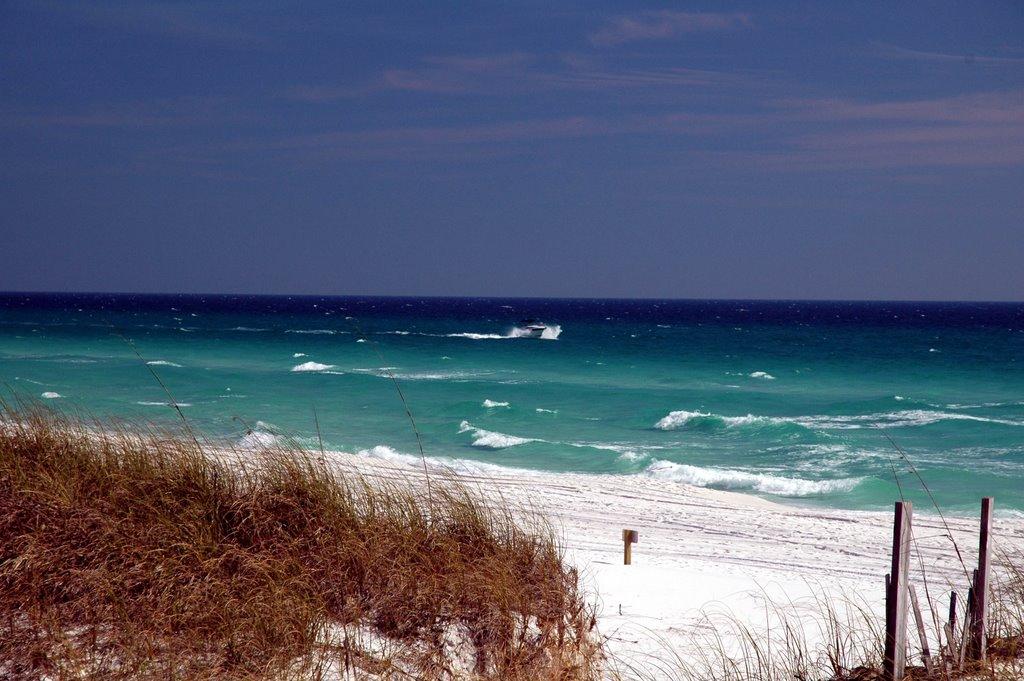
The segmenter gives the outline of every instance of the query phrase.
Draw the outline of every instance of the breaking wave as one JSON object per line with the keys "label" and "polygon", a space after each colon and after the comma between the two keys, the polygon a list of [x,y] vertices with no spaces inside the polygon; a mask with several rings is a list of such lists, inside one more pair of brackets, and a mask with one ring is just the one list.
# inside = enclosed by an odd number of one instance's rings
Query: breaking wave
{"label": "breaking wave", "polygon": [[56,399],[64,397],[56,392],[48,391],[41,393],[41,397],[45,399]]}
{"label": "breaking wave", "polygon": [[509,402],[494,401],[489,399],[485,399],[481,405],[485,408],[507,408],[511,406]]}
{"label": "breaking wave", "polygon": [[317,372],[332,369],[336,366],[334,365],[317,363],[317,362],[310,361],[295,366],[290,370],[293,372]]}
{"label": "breaking wave", "polygon": [[816,416],[794,417],[793,421],[807,427],[830,429],[852,429],[873,428],[877,429],[922,426],[944,421],[969,421],[1010,426],[1024,426],[1024,421],[1018,420],[985,417],[942,411],[915,409],[872,414],[848,416]]}
{"label": "breaking wave", "polygon": [[182,365],[174,362],[163,360],[154,360],[145,362],[147,365],[156,366],[167,366],[181,368]]}
{"label": "breaking wave", "polygon": [[817,430],[881,429],[922,426],[944,421],[968,421],[1013,426],[1024,426],[1024,421],[1018,420],[983,417],[951,412],[916,409],[857,415],[820,415],[785,417],[774,417],[753,415],[739,416],[724,416],[705,412],[680,410],[671,412],[657,422],[653,427],[663,430],[675,430],[683,427],[714,426],[730,428],[747,426],[770,425],[790,425]]}
{"label": "breaking wave", "polygon": [[756,425],[765,425],[794,422],[784,418],[768,417],[749,414],[745,416],[736,416],[732,417],[697,411],[678,410],[671,412],[657,422],[653,427],[663,430],[673,430],[691,425],[698,425],[728,427],[734,427]]}
{"label": "breaking wave", "polygon": [[284,332],[287,333],[313,335],[333,335],[337,333],[345,333],[329,329],[289,329]]}
{"label": "breaking wave", "polygon": [[237,443],[237,448],[257,450],[272,448],[280,444],[280,438],[273,433],[259,430],[251,430],[241,437]]}
{"label": "breaking wave", "polygon": [[540,442],[541,440],[533,438],[527,438],[495,432],[489,431],[475,427],[467,421],[462,421],[458,433],[471,433],[474,439],[472,446],[490,449],[503,449],[533,442]]}
{"label": "breaking wave", "polygon": [[784,497],[802,497],[851,491],[863,478],[847,478],[828,480],[813,480],[794,478],[730,469],[694,466],[658,460],[647,467],[645,473],[652,477],[677,481],[702,487],[747,490]]}
{"label": "breaking wave", "polygon": [[407,466],[421,470],[425,459],[428,467],[449,470],[465,475],[514,475],[518,476],[527,475],[536,475],[537,471],[519,468],[514,468],[478,461],[445,457],[424,457],[402,453],[386,445],[378,445],[371,448],[358,450],[355,455],[361,457],[382,460]]}

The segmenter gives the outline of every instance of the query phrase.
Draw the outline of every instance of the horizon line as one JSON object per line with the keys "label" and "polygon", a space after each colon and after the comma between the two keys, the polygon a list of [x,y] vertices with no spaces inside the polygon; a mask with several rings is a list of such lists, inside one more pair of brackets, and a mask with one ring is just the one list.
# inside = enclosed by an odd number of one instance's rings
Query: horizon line
{"label": "horizon line", "polygon": [[212,297],[319,298],[419,299],[452,300],[525,300],[548,301],[638,301],[661,302],[763,302],[831,303],[953,303],[996,304],[1024,304],[1024,299],[930,299],[896,298],[741,298],[629,296],[571,296],[487,295],[475,296],[471,295],[401,294],[351,294],[195,292],[141,291],[65,291],[43,290],[0,290],[0,296],[63,295],[102,296]]}

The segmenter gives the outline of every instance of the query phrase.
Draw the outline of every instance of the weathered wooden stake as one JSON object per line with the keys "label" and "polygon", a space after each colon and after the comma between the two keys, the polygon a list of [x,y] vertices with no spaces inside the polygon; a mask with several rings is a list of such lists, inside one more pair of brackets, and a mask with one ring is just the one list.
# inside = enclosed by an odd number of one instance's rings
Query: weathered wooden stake
{"label": "weathered wooden stake", "polygon": [[954,656],[957,649],[955,631],[956,633],[957,615],[957,606],[958,596],[956,591],[951,591],[950,595],[948,615],[948,619],[944,629],[945,629],[947,644],[947,650],[950,657]]}
{"label": "weathered wooden stake", "polygon": [[972,660],[985,661],[987,644],[986,640],[988,619],[987,615],[989,570],[990,560],[989,545],[992,523],[993,497],[986,497],[982,499],[981,512],[981,521],[979,543],[979,557],[978,568],[975,572],[974,587],[974,600],[971,615],[969,656]]}
{"label": "weathered wooden stake", "polygon": [[[948,620],[950,629],[956,632],[957,615],[958,617],[957,609],[958,595],[955,590],[950,593]],[[950,641],[950,645],[954,642]]]}
{"label": "weathered wooden stake", "polygon": [[957,660],[958,662],[958,670],[963,670],[966,655],[970,636],[970,624],[972,620],[972,615],[974,607],[975,590],[973,586],[968,589],[965,617],[961,628]]}
{"label": "weathered wooden stake", "polygon": [[901,681],[904,677],[906,658],[906,623],[908,611],[908,596],[907,581],[909,568],[911,533],[912,503],[908,501],[896,502],[894,516],[891,570],[886,589],[886,633],[883,678],[887,681]]}
{"label": "weathered wooden stake", "polygon": [[623,529],[622,533],[622,537],[624,545],[624,565],[631,565],[631,548],[632,544],[638,542],[639,536],[637,530]]}
{"label": "weathered wooden stake", "polygon": [[916,590],[913,584],[909,584],[909,591],[910,601],[913,610],[921,647],[921,655],[924,666],[928,675],[932,675],[932,660],[926,632],[924,620],[921,612]]}

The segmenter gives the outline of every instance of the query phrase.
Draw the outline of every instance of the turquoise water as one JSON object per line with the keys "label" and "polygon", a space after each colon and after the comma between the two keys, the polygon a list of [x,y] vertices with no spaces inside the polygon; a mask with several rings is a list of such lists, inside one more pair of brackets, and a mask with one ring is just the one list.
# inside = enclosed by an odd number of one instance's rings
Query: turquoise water
{"label": "turquoise water", "polygon": [[[195,428],[215,437],[258,442],[281,432],[315,443],[314,408],[328,448],[390,458],[416,455],[416,440],[388,372],[396,376],[415,417],[428,456],[453,460],[461,468],[493,466],[660,477],[812,504],[849,508],[884,508],[898,497],[894,468],[908,497],[927,502],[906,461],[912,462],[946,510],[974,512],[980,495],[994,495],[1001,508],[1024,510],[1024,304],[832,303],[707,301],[607,301],[145,296],[7,294],[0,297],[0,377],[6,390],[63,409],[173,423],[177,417],[150,371],[156,371]],[[552,326],[547,339],[513,337],[516,322],[525,317],[539,317]],[[907,452],[904,461],[887,438]],[[150,364],[144,365],[122,334]]]}

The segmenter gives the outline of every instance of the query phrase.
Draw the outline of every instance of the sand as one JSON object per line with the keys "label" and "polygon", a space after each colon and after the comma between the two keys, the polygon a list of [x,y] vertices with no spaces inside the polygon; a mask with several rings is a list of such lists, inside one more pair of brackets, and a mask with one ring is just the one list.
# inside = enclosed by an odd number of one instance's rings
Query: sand
{"label": "sand", "polygon": [[[834,510],[774,502],[757,496],[708,489],[649,477],[530,472],[488,467],[485,473],[458,476],[491,498],[500,498],[547,518],[561,538],[569,560],[578,568],[597,605],[599,627],[613,656],[633,660],[664,647],[685,648],[706,633],[706,614],[728,612],[739,621],[755,626],[765,623],[766,601],[782,604],[825,598],[853,599],[883,621],[884,575],[889,571],[893,513]],[[949,590],[954,587],[966,596],[965,568],[971,571],[977,563],[978,519],[946,517],[917,508],[914,518],[915,552],[911,580],[924,597],[923,565],[937,613],[944,617]],[[372,476],[407,479],[421,485],[425,476],[420,462],[404,459],[363,455],[337,455],[337,460]],[[1024,555],[1024,518],[1000,516],[997,502],[993,536],[996,548]],[[622,529],[637,529],[640,541],[633,548],[632,565],[623,565]],[[962,564],[949,537],[955,539],[963,559]],[[442,474],[433,463],[432,475]]]}

